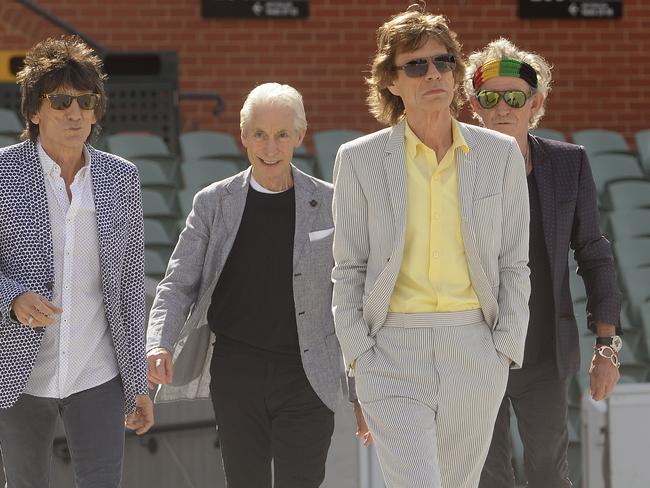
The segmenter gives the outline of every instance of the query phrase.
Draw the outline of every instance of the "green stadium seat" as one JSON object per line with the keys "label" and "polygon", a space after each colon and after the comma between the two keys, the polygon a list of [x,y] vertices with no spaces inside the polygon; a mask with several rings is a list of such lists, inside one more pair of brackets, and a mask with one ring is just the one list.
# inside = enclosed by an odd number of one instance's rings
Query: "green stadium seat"
{"label": "green stadium seat", "polygon": [[619,276],[622,284],[624,295],[628,301],[628,310],[630,313],[630,318],[635,322],[640,321],[640,310],[644,303],[650,299],[650,287],[648,286],[650,282],[650,267],[642,267],[640,268],[623,268],[619,269]]}
{"label": "green stadium seat", "polygon": [[630,153],[630,148],[622,134],[611,130],[595,129],[588,129],[575,132],[573,138],[574,143],[584,146],[590,158],[595,155],[602,153]]}
{"label": "green stadium seat", "polygon": [[14,144],[17,142],[17,137],[21,134],[24,129],[24,127],[20,120],[18,116],[13,110],[2,108],[0,108],[0,135],[8,136],[15,139]]}
{"label": "green stadium seat", "polygon": [[639,208],[650,208],[650,179],[632,179],[615,181],[609,182],[606,186],[607,196],[607,200],[610,207],[615,210]]}
{"label": "green stadium seat", "polygon": [[10,136],[4,135],[0,135],[0,147],[4,147],[13,145],[18,143],[19,142],[17,138]]}
{"label": "green stadium seat", "polygon": [[640,166],[638,160],[635,156],[627,154],[617,154],[612,153],[608,154],[598,154],[590,157],[590,163],[597,190],[600,198],[604,197],[605,190],[608,183],[618,179],[629,178],[640,178],[644,176]]}
{"label": "green stadium seat", "polygon": [[142,188],[142,198],[143,212],[145,217],[159,217],[176,218],[178,213],[178,208],[174,191],[154,189],[150,188]]}
{"label": "green stadium seat", "polygon": [[633,209],[631,210],[616,210],[608,213],[607,220],[607,230],[610,237],[614,240],[636,237],[645,237],[650,236],[650,209]]}
{"label": "green stadium seat", "polygon": [[233,137],[227,133],[212,131],[197,131],[193,132],[187,132],[180,135],[180,142],[181,150],[184,161],[196,161],[202,159],[206,159],[213,158],[230,160],[236,162],[240,168],[244,168],[248,163],[246,156],[242,152]]}
{"label": "green stadium seat", "polygon": [[333,169],[337,152],[340,146],[344,143],[362,136],[363,132],[352,130],[325,130],[316,132],[313,137],[316,154],[316,158],[318,170],[320,177],[326,181],[332,182],[333,177]]}
{"label": "green stadium seat", "polygon": [[174,246],[177,239],[177,233],[174,222],[170,223],[170,222],[152,218],[144,218],[145,246]]}
{"label": "green stadium seat", "polygon": [[650,175],[650,128],[645,130],[639,131],[635,134],[635,140],[641,163],[647,175]]}
{"label": "green stadium seat", "polygon": [[181,213],[183,220],[183,226],[184,228],[185,219],[189,214],[192,209],[193,199],[196,194],[202,188],[198,187],[193,188],[184,188],[178,192],[178,197],[180,208]]}
{"label": "green stadium seat", "polygon": [[178,168],[176,164],[171,164],[161,163],[160,161],[146,158],[131,158],[130,160],[138,169],[141,185],[145,187],[157,186],[174,187],[178,184]]}
{"label": "green stadium seat", "polygon": [[122,157],[128,160],[140,158],[151,159],[162,162],[177,162],[176,156],[170,152],[164,140],[160,136],[152,134],[128,133],[121,133],[106,137],[107,150],[111,153]]}
{"label": "green stadium seat", "polygon": [[566,137],[564,133],[558,130],[551,129],[545,128],[536,128],[529,131],[533,134],[539,137],[550,139],[563,142],[566,142]]}
{"label": "green stadium seat", "polygon": [[163,253],[158,250],[149,248],[145,248],[145,275],[160,279],[165,274],[167,266],[168,260]]}
{"label": "green stadium seat", "polygon": [[295,153],[291,163],[297,168],[303,172],[307,174],[315,177],[319,177],[317,173],[317,167],[316,163],[314,159],[310,157],[296,156]]}
{"label": "green stadium seat", "polygon": [[613,247],[618,269],[625,268],[633,268],[646,266],[650,266],[650,237],[642,237],[638,238],[624,238],[618,239],[613,243]]}
{"label": "green stadium seat", "polygon": [[185,187],[197,188],[201,188],[234,175],[241,171],[240,167],[237,163],[227,160],[209,158],[211,159],[204,159],[184,162],[181,166],[181,171],[185,185]]}

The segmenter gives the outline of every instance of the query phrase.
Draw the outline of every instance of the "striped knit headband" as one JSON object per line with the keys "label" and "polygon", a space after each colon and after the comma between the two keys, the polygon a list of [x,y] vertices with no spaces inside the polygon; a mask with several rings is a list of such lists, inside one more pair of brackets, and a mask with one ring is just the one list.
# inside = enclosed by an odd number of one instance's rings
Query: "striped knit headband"
{"label": "striped knit headband", "polygon": [[494,59],[487,62],[477,69],[472,79],[474,89],[478,89],[483,83],[492,78],[502,76],[517,77],[522,79],[528,83],[532,88],[537,88],[537,74],[533,67],[526,63],[517,60],[505,58]]}

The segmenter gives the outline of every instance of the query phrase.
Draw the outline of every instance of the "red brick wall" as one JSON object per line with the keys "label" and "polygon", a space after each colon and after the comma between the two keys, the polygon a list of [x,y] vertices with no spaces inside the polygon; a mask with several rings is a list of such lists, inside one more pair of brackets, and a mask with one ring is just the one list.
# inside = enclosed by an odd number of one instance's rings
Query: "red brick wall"
{"label": "red brick wall", "polygon": [[[310,18],[301,20],[219,19],[201,19],[200,0],[38,0],[39,4],[108,48],[116,50],[177,50],[180,56],[180,90],[217,91],[225,97],[227,109],[217,120],[211,114],[211,103],[183,102],[181,127],[185,130],[204,128],[237,133],[239,108],[247,92],[258,83],[272,81],[290,83],[304,94],[310,131],[334,128],[345,128],[371,131],[381,127],[366,113],[364,78],[374,48],[374,34],[376,27],[393,13],[406,7],[411,1],[383,0],[310,0]],[[522,20],[517,17],[517,0],[458,0],[446,2],[429,0],[430,11],[446,14],[468,53],[500,35],[508,37],[523,48],[539,52],[554,64],[554,84],[543,126],[570,132],[584,128],[601,127],[623,132],[632,144],[634,131],[650,128],[650,97],[646,94],[650,74],[650,6],[646,0],[624,0],[624,17],[619,20]],[[3,49],[26,48],[48,35],[56,35],[62,32],[16,3],[4,0],[0,4],[0,45]],[[465,112],[461,119],[470,120]]]}

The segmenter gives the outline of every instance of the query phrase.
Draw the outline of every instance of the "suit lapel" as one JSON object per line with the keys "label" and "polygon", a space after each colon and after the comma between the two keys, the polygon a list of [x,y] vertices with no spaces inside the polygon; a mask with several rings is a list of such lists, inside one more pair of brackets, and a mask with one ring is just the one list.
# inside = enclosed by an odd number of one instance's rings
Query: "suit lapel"
{"label": "suit lapel", "polygon": [[295,194],[295,219],[294,242],[293,265],[295,269],[302,253],[302,251],[308,239],[309,232],[313,229],[312,223],[320,211],[320,207],[324,203],[315,192],[316,188],[312,181],[294,167],[292,166]]}
{"label": "suit lapel", "polygon": [[[90,162],[90,169],[93,191],[93,197],[96,213],[98,243],[103,286],[106,286],[106,279],[109,275],[112,268],[110,247],[113,240],[112,235],[114,219],[114,209],[115,197],[114,180],[108,172],[100,155],[94,149],[89,149],[91,161]],[[106,288],[103,293],[106,297]]]}
{"label": "suit lapel", "polygon": [[458,183],[461,214],[461,229],[468,267],[473,288],[477,295],[487,321],[496,320],[498,313],[498,306],[491,292],[491,284],[481,263],[480,256],[477,246],[476,234],[474,230],[474,213],[473,209],[474,199],[474,189],[476,185],[477,165],[481,156],[480,150],[476,144],[474,136],[462,123],[458,124],[469,149],[467,155],[461,150],[456,151],[458,175]]}
{"label": "suit lapel", "polygon": [[[383,162],[386,175],[386,179],[389,191],[395,226],[395,241],[392,246],[393,250],[391,260],[401,266],[401,260],[403,249],[406,224],[407,200],[407,180],[405,147],[404,145],[405,119],[393,128],[386,146],[386,154]],[[398,256],[400,259],[393,259]]]}
{"label": "suit lapel", "polygon": [[39,236],[39,242],[49,278],[48,282],[53,281],[53,250],[51,224],[49,217],[49,210],[44,176],[36,144],[30,141],[23,143],[23,149],[25,152],[22,181],[24,182],[24,187],[26,198],[26,204],[30,207],[26,209],[33,217],[33,224]]}
{"label": "suit lapel", "polygon": [[531,155],[542,214],[542,222],[544,234],[544,238],[552,274],[554,267],[554,258],[556,219],[556,211],[555,176],[550,158],[548,157],[544,148],[534,136],[529,136]]}
{"label": "suit lapel", "polygon": [[236,176],[226,187],[227,193],[223,198],[222,205],[223,218],[228,234],[231,238],[230,244],[227,248],[226,257],[230,251],[230,248],[238,230],[244,210],[248,191],[251,168],[250,167],[245,171]]}

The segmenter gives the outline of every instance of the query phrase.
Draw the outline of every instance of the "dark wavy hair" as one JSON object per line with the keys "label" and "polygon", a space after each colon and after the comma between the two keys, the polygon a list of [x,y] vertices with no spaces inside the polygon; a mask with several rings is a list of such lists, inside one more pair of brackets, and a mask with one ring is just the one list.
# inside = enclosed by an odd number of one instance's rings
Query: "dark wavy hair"
{"label": "dark wavy hair", "polygon": [[403,117],[405,108],[401,97],[392,94],[388,88],[398,74],[392,70],[395,66],[395,58],[398,53],[416,51],[432,38],[446,47],[448,52],[455,57],[456,66],[453,72],[454,80],[454,95],[450,107],[452,114],[458,116],[459,111],[466,99],[463,85],[465,78],[466,65],[461,53],[462,47],[455,32],[450,30],[445,17],[428,13],[421,4],[413,4],[405,11],[395,15],[377,30],[377,50],[373,61],[371,75],[366,81],[369,88],[367,99],[370,111],[379,122],[389,125],[395,125]]}
{"label": "dark wavy hair", "polygon": [[[37,114],[43,101],[42,96],[52,92],[61,87],[69,87],[76,90],[96,93],[100,95],[100,100],[94,110],[96,120],[99,121],[105,113],[107,101],[104,84],[107,77],[103,70],[103,62],[86,43],[76,36],[63,36],[59,38],[49,38],[40,42],[30,49],[25,56],[23,68],[17,73],[17,82],[20,88],[21,96],[21,112],[26,124],[26,128],[21,135],[21,140],[30,139],[35,142],[39,134],[39,126],[31,121],[31,117]],[[99,123],[94,123],[88,140],[99,133],[100,129]]]}

